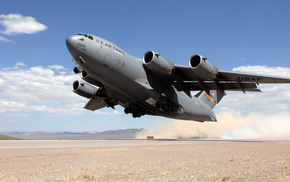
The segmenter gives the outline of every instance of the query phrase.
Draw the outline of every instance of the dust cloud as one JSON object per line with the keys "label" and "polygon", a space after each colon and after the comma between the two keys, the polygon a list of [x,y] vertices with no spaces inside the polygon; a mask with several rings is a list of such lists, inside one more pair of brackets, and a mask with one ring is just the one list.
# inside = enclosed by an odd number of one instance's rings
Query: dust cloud
{"label": "dust cloud", "polygon": [[254,112],[243,114],[237,111],[230,110],[228,111],[222,111],[217,114],[218,122],[205,122],[203,123],[191,121],[175,120],[164,122],[159,122],[147,129],[141,132],[137,136],[137,138],[142,139],[146,138],[148,136],[153,136],[158,139],[176,139],[181,138],[185,139],[196,138],[210,138],[233,139],[267,139],[271,140],[284,139],[290,139],[290,113],[285,112],[277,113],[262,113]]}

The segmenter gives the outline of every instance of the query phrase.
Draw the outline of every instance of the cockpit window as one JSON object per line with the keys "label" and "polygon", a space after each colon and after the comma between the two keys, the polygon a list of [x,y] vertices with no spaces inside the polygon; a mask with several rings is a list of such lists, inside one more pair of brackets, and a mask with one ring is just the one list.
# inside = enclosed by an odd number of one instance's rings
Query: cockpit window
{"label": "cockpit window", "polygon": [[76,35],[80,35],[88,38],[92,40],[94,40],[93,37],[93,36],[86,34],[85,34],[80,33]]}

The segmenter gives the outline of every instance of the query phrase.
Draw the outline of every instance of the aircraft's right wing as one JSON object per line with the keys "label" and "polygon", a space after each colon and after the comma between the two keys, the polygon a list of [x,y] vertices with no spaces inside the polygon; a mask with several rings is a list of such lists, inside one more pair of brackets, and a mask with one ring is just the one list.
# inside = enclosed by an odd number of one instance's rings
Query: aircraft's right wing
{"label": "aircraft's right wing", "polygon": [[275,77],[259,75],[252,74],[248,74],[235,72],[225,71],[219,70],[218,73],[218,80],[223,81],[234,81],[247,82],[264,83],[290,83],[290,79],[284,78]]}
{"label": "aircraft's right wing", "polygon": [[290,83],[290,79],[288,78],[282,78],[269,76],[252,74],[227,71],[218,70],[218,74],[216,79],[205,80],[197,74],[195,72],[192,68],[186,66],[180,65],[175,65],[174,71],[180,80],[181,81],[185,82],[198,81],[216,81],[233,82],[237,82],[258,83]]}
{"label": "aircraft's right wing", "polygon": [[248,92],[246,91],[254,92],[258,92],[262,91],[256,87],[261,83],[290,83],[290,79],[286,78],[282,78],[267,76],[243,73],[226,71],[219,70],[215,78],[205,79],[194,71],[194,70],[189,67],[179,65],[175,65],[174,73],[174,77],[175,81],[174,84],[175,88],[179,91],[183,91],[191,97],[190,91],[196,91],[203,90],[207,93],[212,96],[210,93],[213,90],[217,91],[218,98],[214,99],[218,103],[224,95],[226,90],[233,91],[239,91]]}

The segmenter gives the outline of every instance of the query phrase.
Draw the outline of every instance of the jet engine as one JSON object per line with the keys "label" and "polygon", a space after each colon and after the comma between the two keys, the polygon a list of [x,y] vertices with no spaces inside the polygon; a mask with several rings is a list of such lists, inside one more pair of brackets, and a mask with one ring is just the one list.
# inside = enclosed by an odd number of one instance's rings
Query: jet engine
{"label": "jet engine", "polygon": [[196,73],[206,79],[213,80],[211,79],[215,79],[218,73],[218,69],[211,63],[205,58],[200,55],[197,54],[192,56],[189,61],[189,67]]}
{"label": "jet engine", "polygon": [[90,97],[96,96],[96,94],[98,90],[98,88],[85,83],[81,83],[80,81],[76,80],[72,85],[72,91],[79,95],[87,98],[92,98]]}
{"label": "jet engine", "polygon": [[174,68],[174,63],[157,53],[152,51],[149,51],[145,53],[143,58],[143,62],[146,67],[155,72],[162,74],[169,75],[172,73],[172,69]]}
{"label": "jet engine", "polygon": [[76,72],[76,74],[82,72],[83,68],[81,66],[77,66],[79,67],[75,67],[73,70],[75,74]]}
{"label": "jet engine", "polygon": [[92,77],[86,72],[83,70],[80,75],[81,78],[87,82],[97,86],[100,87],[102,86],[102,83],[98,81]]}

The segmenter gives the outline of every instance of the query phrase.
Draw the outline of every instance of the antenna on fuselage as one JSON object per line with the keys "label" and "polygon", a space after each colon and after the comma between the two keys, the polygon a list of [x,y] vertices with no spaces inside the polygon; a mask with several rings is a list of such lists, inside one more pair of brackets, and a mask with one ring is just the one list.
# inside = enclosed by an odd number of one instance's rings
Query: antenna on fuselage
{"label": "antenna on fuselage", "polygon": [[73,61],[75,65],[79,65],[78,64],[75,60],[74,58],[70,59],[72,60],[72,63]]}

